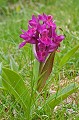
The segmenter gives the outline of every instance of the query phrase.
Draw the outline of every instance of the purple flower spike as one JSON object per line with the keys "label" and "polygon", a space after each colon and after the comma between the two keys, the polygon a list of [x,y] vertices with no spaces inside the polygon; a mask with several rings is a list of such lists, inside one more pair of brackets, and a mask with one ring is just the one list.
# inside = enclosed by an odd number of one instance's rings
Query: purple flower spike
{"label": "purple flower spike", "polygon": [[22,42],[19,46],[19,48],[22,48],[26,43],[26,41]]}
{"label": "purple flower spike", "polygon": [[64,36],[62,35],[57,35],[56,30],[56,26],[55,21],[54,21],[52,16],[51,15],[47,15],[43,13],[43,14],[37,16],[37,17],[33,15],[31,20],[29,20],[28,29],[27,31],[22,30],[23,33],[20,35],[20,39],[21,37],[24,41],[19,45],[19,48],[24,47],[22,46],[26,45],[26,43],[34,44],[33,49],[34,47],[34,52],[35,56],[39,62],[44,62],[48,55],[48,54],[53,52],[57,50],[60,45],[60,43],[63,39],[64,41]]}
{"label": "purple flower spike", "polygon": [[33,48],[35,56],[36,57],[38,61],[43,62],[44,62],[47,56],[48,56],[48,52],[45,45],[41,43],[37,44],[39,45],[34,45]]}
{"label": "purple flower spike", "polygon": [[37,27],[38,23],[38,20],[33,14],[32,19],[33,20],[29,20],[29,25],[33,27]]}

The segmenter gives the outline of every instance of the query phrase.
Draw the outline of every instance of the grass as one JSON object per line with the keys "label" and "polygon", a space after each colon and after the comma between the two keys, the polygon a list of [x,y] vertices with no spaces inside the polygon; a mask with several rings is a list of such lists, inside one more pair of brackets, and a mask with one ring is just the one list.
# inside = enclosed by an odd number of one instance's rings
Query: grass
{"label": "grass", "polygon": [[[26,80],[31,81],[31,71],[32,73],[31,64],[31,58],[34,59],[33,55],[33,53],[31,57],[31,47],[32,46],[28,45],[23,48],[19,50],[18,45],[21,41],[20,37],[19,36],[21,32],[21,28],[26,30],[27,28],[28,20],[31,19],[32,14],[33,14],[37,15],[41,13],[52,14],[54,17],[58,26],[58,31],[58,32],[62,32],[59,29],[60,28],[62,28],[64,33],[66,37],[62,44],[61,43],[61,48],[58,48],[62,51],[56,55],[55,59],[54,70],[50,84],[54,83],[55,88],[54,89],[56,90],[59,83],[66,81],[65,85],[69,83],[74,82],[74,80],[78,75],[79,77],[79,49],[75,54],[63,68],[60,72],[59,75],[59,79],[55,79],[55,75],[57,72],[57,64],[59,60],[68,51],[75,45],[79,43],[79,17],[78,13],[79,9],[79,1],[77,0],[55,0],[51,0],[46,2],[44,1],[37,2],[16,1],[12,3],[8,2],[1,2],[1,15],[0,20],[1,18],[0,27],[0,34],[1,32],[0,39],[0,61],[2,64],[2,66],[10,68],[15,70],[19,72],[25,81]],[[16,102],[14,96],[10,95],[8,91],[0,90],[0,119],[11,120],[24,120],[24,114],[23,110],[20,105]],[[78,120],[79,116],[79,104],[78,102],[79,96],[77,92],[76,95],[71,96],[72,100],[72,102],[68,103],[68,104],[64,102],[61,103],[61,108],[60,106],[55,110],[57,111],[52,112],[52,116],[54,116],[50,119],[48,119],[47,116],[41,116],[40,114],[40,120]],[[37,117],[33,120],[38,120],[38,115],[36,111],[36,115]],[[14,68],[12,65],[12,61],[14,62],[15,66]],[[48,110],[48,116],[50,116],[50,112]],[[73,110],[70,113],[69,110]]]}

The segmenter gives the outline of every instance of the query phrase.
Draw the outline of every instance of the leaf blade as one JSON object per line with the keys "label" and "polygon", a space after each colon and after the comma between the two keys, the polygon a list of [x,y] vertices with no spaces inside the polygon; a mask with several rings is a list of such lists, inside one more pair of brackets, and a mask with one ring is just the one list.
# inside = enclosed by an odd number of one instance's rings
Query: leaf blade
{"label": "leaf blade", "polygon": [[67,86],[59,91],[57,92],[59,93],[56,93],[49,98],[46,103],[47,104],[51,107],[49,108],[53,108],[57,105],[62,101],[64,100],[70,95],[78,89],[79,85],[77,84],[71,83],[71,84]]}
{"label": "leaf blade", "polygon": [[[42,75],[41,79],[38,80],[38,87],[37,85],[38,88],[37,89],[40,93],[44,87],[47,80],[51,73],[54,61],[55,52],[54,52],[50,54],[48,58],[44,64],[42,64],[41,73],[39,73],[44,75]],[[43,74],[43,73],[44,73],[45,74]]]}
{"label": "leaf blade", "polygon": [[79,44],[77,45],[73,48],[67,53],[66,52],[65,57],[64,55],[59,64],[59,69],[61,69],[63,65],[67,63],[67,61],[71,58],[69,57],[73,56],[74,53],[78,50],[79,46]]}
{"label": "leaf blade", "polygon": [[28,115],[28,113],[27,112],[29,108],[29,100],[27,99],[30,99],[30,96],[28,92],[29,91],[27,87],[26,87],[24,82],[20,75],[16,73],[16,72],[11,70],[11,69],[6,68],[2,68],[2,80],[3,78],[2,82],[4,87],[8,90],[9,90],[9,93],[13,94],[16,99],[22,106],[26,112],[27,113],[25,113],[27,117]]}

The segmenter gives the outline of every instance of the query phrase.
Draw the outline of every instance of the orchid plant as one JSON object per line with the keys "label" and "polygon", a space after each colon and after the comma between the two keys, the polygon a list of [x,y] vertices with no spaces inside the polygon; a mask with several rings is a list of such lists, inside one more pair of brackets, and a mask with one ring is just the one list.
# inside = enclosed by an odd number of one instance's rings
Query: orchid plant
{"label": "orchid plant", "polygon": [[[32,44],[33,48],[34,56],[35,54],[36,59],[34,59],[33,70],[39,74],[36,75],[36,73],[32,75],[35,75],[35,77],[32,76],[32,78],[34,78],[31,82],[32,85],[30,89],[29,84],[31,83],[27,84],[26,85],[24,81],[18,73],[13,70],[6,68],[2,68],[2,70],[3,86],[12,94],[13,94],[16,99],[18,103],[20,103],[24,110],[25,116],[25,120],[30,120],[43,119],[42,116],[45,115],[46,115],[49,120],[50,118],[48,114],[49,112],[52,116],[51,110],[56,106],[62,101],[68,97],[71,94],[78,88],[78,85],[73,83],[58,91],[54,94],[50,95],[50,93],[47,97],[47,93],[45,89],[44,89],[47,84],[46,84],[51,74],[54,62],[54,59],[56,52],[60,46],[60,44],[64,39],[65,38],[64,35],[58,35],[57,32],[57,27],[55,21],[51,15],[41,14],[43,15],[38,15],[37,17],[33,15],[31,20],[29,20],[28,29],[27,31],[22,30],[22,34],[20,36],[23,40],[23,41],[19,46],[19,48],[21,48],[27,44]],[[61,58],[61,61],[59,61],[58,70],[59,71],[62,67],[77,50],[79,47],[79,45],[77,45],[65,55],[63,56],[65,57]],[[44,95],[45,93],[46,97],[44,99]],[[37,68],[39,68],[38,72],[37,72]],[[38,65],[37,63],[38,60]],[[48,89],[47,91],[49,91]]]}
{"label": "orchid plant", "polygon": [[38,91],[41,91],[45,84],[52,70],[55,54],[56,51],[60,45],[60,43],[63,39],[64,41],[64,36],[62,35],[57,35],[56,28],[56,26],[55,21],[54,21],[52,16],[50,15],[42,14],[44,15],[38,15],[38,17],[37,17],[33,15],[31,20],[29,20],[28,30],[26,31],[22,30],[23,34],[20,35],[20,39],[21,37],[24,41],[19,45],[19,48],[21,48],[28,43],[33,44],[33,50],[36,58],[39,62],[40,64],[39,71],[39,75],[45,72],[45,73],[42,77],[43,81],[42,79],[41,83],[39,79],[38,84]]}

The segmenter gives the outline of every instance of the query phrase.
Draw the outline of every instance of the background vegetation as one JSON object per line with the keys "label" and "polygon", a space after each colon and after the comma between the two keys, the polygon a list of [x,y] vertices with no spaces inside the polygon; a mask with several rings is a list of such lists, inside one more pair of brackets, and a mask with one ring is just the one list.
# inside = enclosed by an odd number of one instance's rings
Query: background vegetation
{"label": "background vegetation", "polygon": [[[57,65],[62,56],[66,53],[72,48],[79,43],[79,0],[29,0],[4,0],[0,0],[0,7],[1,5],[0,12],[0,21],[1,19],[0,26],[0,34],[1,32],[0,39],[0,73],[1,71],[1,66],[5,67],[10,68],[16,71],[19,71],[20,75],[24,78],[25,82],[31,80],[31,70],[32,72],[31,65],[31,60],[34,60],[33,53],[31,57],[31,47],[32,46],[28,45],[21,49],[18,49],[18,45],[22,40],[18,37],[21,33],[21,29],[23,29],[27,30],[28,22],[29,19],[31,19],[31,17],[34,13],[36,15],[44,13],[53,15],[57,25],[58,25],[58,32],[60,32],[64,34],[65,35],[65,39],[61,45],[61,48],[59,48],[61,52],[56,54],[54,67],[54,71],[53,71],[50,91],[53,92],[57,89],[57,86],[62,87],[72,82],[76,82],[79,83],[79,49],[69,61],[63,68],[60,72],[59,75],[59,79],[55,79],[55,75],[57,72]],[[3,120],[23,120],[24,118],[23,114],[23,110],[20,105],[16,102],[14,96],[10,95],[8,91],[5,91],[1,89],[0,92],[0,119]],[[54,115],[53,116],[52,120],[78,120],[79,118],[79,96],[78,92],[76,93],[75,93],[71,96],[65,101],[60,104],[62,105],[57,106],[52,113]],[[1,80],[1,75],[0,78],[0,87],[2,84]],[[48,120],[47,118],[44,120]],[[59,29],[63,28],[62,29],[62,30]]]}

